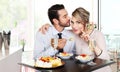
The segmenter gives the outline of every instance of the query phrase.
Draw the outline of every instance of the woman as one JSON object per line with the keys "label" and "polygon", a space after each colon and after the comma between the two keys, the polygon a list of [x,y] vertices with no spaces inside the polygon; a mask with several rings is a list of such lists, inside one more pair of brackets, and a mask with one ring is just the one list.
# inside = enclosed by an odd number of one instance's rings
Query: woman
{"label": "woman", "polygon": [[[105,41],[104,36],[100,31],[94,29],[94,25],[93,24],[89,24],[89,17],[90,15],[88,11],[83,8],[80,7],[76,9],[75,10],[72,14],[71,23],[72,30],[75,35],[76,33],[75,37],[76,45],[76,53],[79,54],[85,53],[88,54],[92,54],[97,57],[103,59],[109,60],[110,59],[106,49],[106,45]],[[102,68],[95,71],[93,72],[112,72],[109,66]],[[91,41],[95,43],[92,44],[94,44],[94,48],[93,46],[91,50],[90,45],[90,43]]]}

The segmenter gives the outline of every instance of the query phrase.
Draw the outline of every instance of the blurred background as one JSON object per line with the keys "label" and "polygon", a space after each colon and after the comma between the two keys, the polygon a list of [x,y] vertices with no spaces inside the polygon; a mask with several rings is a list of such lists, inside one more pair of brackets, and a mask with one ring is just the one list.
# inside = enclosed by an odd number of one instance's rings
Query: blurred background
{"label": "blurred background", "polygon": [[[70,17],[72,12],[75,8],[82,6],[80,7],[83,7],[89,11],[91,15],[90,16],[90,21],[95,23],[97,25],[97,29],[101,30],[104,34],[105,36],[108,49],[119,49],[120,47],[120,25],[119,27],[120,21],[119,22],[120,13],[119,15],[120,11],[119,5],[120,1],[118,0],[80,0],[42,0],[44,1],[38,0],[0,0],[0,30],[1,36],[5,31],[5,35],[8,35],[8,41],[10,41],[10,42],[9,46],[15,48],[20,47],[24,47],[24,51],[32,51],[34,47],[34,36],[36,32],[42,25],[46,23],[50,23],[47,15],[47,11],[50,6],[54,4],[64,4],[69,14]],[[3,43],[2,45],[1,43],[2,47],[4,47]],[[70,28],[69,26],[68,30]]]}
{"label": "blurred background", "polygon": [[[78,7],[83,7],[89,11],[90,13],[90,22],[94,22],[95,23],[98,30],[102,31],[105,37],[107,46],[107,49],[112,59],[116,61],[117,59],[117,63],[114,65],[112,67],[114,71],[115,72],[120,70],[120,30],[120,25],[119,27],[120,21],[119,22],[120,12],[120,0],[0,0],[0,52],[1,54],[4,49],[11,49],[11,51],[16,49],[19,48],[23,48],[23,52],[24,50],[22,57],[23,60],[21,61],[27,61],[33,58],[33,54],[32,52],[34,48],[34,37],[37,31],[43,25],[50,22],[47,15],[47,11],[49,7],[55,4],[64,4],[64,5],[67,10],[69,14],[70,17],[71,15],[71,13]],[[70,27],[69,27],[65,29],[70,29]]]}

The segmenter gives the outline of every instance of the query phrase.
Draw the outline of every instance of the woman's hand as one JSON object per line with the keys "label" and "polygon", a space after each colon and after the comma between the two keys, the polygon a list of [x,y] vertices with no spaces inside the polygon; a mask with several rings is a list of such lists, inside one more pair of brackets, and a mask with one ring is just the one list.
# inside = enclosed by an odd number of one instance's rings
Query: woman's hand
{"label": "woman's hand", "polygon": [[102,53],[104,51],[96,46],[94,49],[94,51],[97,57],[99,57]]}
{"label": "woman's hand", "polygon": [[41,33],[45,34],[45,33],[48,29],[50,26],[49,22],[48,24],[47,22],[46,24],[42,26],[39,30]]}
{"label": "woman's hand", "polygon": [[90,35],[94,29],[95,25],[93,23],[89,23],[91,24],[88,24],[85,30],[86,31],[81,30],[82,32],[81,36],[80,37],[87,42],[90,40]]}
{"label": "woman's hand", "polygon": [[89,34],[84,32],[85,31],[82,31],[82,35],[80,37],[87,42],[88,42],[90,38]]}

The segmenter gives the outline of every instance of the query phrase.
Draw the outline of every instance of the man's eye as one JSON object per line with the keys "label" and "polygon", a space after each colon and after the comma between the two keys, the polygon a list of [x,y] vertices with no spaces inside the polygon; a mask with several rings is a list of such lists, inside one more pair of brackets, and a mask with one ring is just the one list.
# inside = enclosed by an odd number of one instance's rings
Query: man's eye
{"label": "man's eye", "polygon": [[75,23],[80,24],[82,22],[77,22]]}
{"label": "man's eye", "polygon": [[67,15],[65,15],[64,18],[67,18]]}

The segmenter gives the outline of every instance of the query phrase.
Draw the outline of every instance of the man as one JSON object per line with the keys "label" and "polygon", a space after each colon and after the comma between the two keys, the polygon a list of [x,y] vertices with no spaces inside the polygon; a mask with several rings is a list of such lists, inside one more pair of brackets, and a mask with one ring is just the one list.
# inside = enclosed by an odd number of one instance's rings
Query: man
{"label": "man", "polygon": [[[37,32],[35,40],[34,56],[35,59],[41,56],[52,56],[59,52],[61,49],[62,53],[64,51],[65,52],[73,52],[74,50],[74,40],[72,39],[73,37],[73,33],[69,31],[64,29],[65,27],[69,27],[70,25],[70,19],[67,12],[65,8],[62,4],[57,4],[55,5],[54,5],[48,9],[48,16],[52,24],[51,28],[50,26],[48,30],[45,34],[44,34],[39,31]],[[60,39],[58,41],[58,45],[56,49],[54,49],[51,45],[51,38],[55,37],[53,36],[57,36],[57,38],[59,37]],[[58,33],[62,34],[60,37]],[[63,51],[62,50],[63,48]]]}

